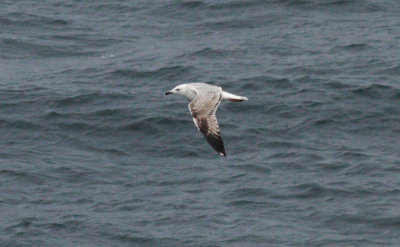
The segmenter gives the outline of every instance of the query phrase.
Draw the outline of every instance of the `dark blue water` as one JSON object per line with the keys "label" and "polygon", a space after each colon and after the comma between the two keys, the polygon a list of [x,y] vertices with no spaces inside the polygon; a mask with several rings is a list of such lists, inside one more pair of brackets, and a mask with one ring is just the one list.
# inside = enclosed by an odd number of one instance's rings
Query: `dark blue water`
{"label": "dark blue water", "polygon": [[[400,246],[400,1],[382,0],[161,1],[89,1],[60,0],[56,1],[0,1],[0,246],[284,246]],[[201,81],[221,86],[227,91],[248,97],[249,102],[221,104],[217,113],[227,154],[226,159],[215,153],[195,127],[183,96],[165,96],[164,92],[180,83]]]}

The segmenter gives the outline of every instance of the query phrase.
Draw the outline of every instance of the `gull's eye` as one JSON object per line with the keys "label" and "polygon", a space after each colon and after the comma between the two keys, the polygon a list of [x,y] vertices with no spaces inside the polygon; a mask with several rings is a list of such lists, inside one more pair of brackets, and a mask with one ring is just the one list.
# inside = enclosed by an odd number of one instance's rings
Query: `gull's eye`
{"label": "gull's eye", "polygon": [[176,89],[176,91],[179,91],[181,89]]}

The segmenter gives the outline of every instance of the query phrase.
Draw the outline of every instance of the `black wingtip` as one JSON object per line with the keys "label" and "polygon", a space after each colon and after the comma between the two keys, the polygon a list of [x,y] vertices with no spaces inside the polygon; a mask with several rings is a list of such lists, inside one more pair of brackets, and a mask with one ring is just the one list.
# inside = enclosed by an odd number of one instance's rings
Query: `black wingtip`
{"label": "black wingtip", "polygon": [[210,134],[209,135],[205,135],[205,137],[208,142],[216,152],[222,156],[226,157],[226,154],[222,138],[220,137],[222,136],[218,136]]}

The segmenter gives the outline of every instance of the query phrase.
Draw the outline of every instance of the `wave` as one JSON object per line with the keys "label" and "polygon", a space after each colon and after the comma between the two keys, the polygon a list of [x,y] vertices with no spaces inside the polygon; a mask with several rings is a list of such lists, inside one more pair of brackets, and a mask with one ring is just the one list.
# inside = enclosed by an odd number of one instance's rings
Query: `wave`
{"label": "wave", "polygon": [[324,87],[328,87],[330,89],[346,89],[354,87],[354,86],[347,84],[343,83],[345,82],[339,81],[330,81],[326,83],[325,82]]}
{"label": "wave", "polygon": [[197,25],[200,28],[204,28],[216,30],[219,30],[224,29],[222,30],[231,29],[243,29],[254,28],[258,27],[259,23],[258,24],[255,20],[251,20],[246,18],[247,19],[233,19],[221,21],[207,21]]}
{"label": "wave", "polygon": [[244,92],[245,91],[251,90],[263,92],[266,88],[271,89],[279,90],[286,89],[295,89],[296,87],[290,79],[288,78],[283,77],[283,78],[267,76],[262,75],[260,76],[248,77],[240,79],[237,84],[239,84],[241,90],[242,88]]}
{"label": "wave", "polygon": [[72,56],[80,56],[91,55],[94,53],[86,50],[86,49],[74,46],[54,45],[45,45],[43,41],[31,41],[19,39],[13,39],[7,38],[5,39],[0,39],[1,46],[0,50],[4,54],[0,55],[4,58],[17,58],[15,57],[24,58],[28,58],[32,56],[39,57],[49,57]]}
{"label": "wave", "polygon": [[396,65],[389,67],[391,68],[384,69],[378,72],[377,74],[386,75],[392,75],[399,76],[400,74],[400,64],[396,64]]}
{"label": "wave", "polygon": [[351,44],[342,46],[337,46],[332,48],[331,51],[334,52],[340,51],[347,52],[365,52],[368,50],[373,48],[373,47],[365,43],[355,43]]}
{"label": "wave", "polygon": [[18,12],[12,12],[14,13],[9,13],[1,17],[0,18],[0,24],[6,25],[10,25],[27,28],[28,27],[33,27],[52,26],[57,27],[62,26],[66,26],[71,24],[71,22],[65,19],[48,17],[49,16],[43,16],[37,15]]}
{"label": "wave", "polygon": [[[273,188],[266,189],[264,188],[239,188],[232,191],[225,195],[224,194],[224,198],[232,202],[245,201],[250,204],[251,203],[266,203],[268,200],[268,198],[281,199],[306,199],[310,198],[331,197],[344,197],[346,198],[356,196],[365,196],[365,193],[370,194],[375,192],[365,190],[361,188],[343,189],[336,188],[323,186],[319,184],[315,183],[303,183],[298,185],[283,187],[277,190]],[[265,197],[265,201],[260,201],[260,199],[264,199]]]}
{"label": "wave", "polygon": [[20,182],[25,183],[36,185],[42,185],[46,183],[47,177],[42,175],[38,175],[30,172],[24,171],[18,171],[5,169],[1,169],[3,170],[0,170],[0,176],[4,178],[2,179],[7,179],[11,178],[15,179]]}
{"label": "wave", "polygon": [[381,4],[371,3],[367,1],[357,0],[328,0],[324,1],[312,0],[274,0],[275,3],[283,4],[287,6],[299,8],[306,10],[316,10],[333,11],[337,11],[337,9],[348,12],[364,13],[368,13],[377,12],[385,10],[385,9]]}
{"label": "wave", "polygon": [[205,6],[206,5],[204,1],[199,1],[193,0],[195,1],[183,1],[179,3],[179,6],[184,7],[182,8],[194,9]]}
{"label": "wave", "polygon": [[187,75],[193,70],[193,67],[189,66],[170,66],[168,67],[164,67],[157,69],[149,71],[144,71],[132,69],[118,69],[111,72],[110,75],[114,78],[122,78],[126,77],[131,78],[137,78],[160,79],[167,79],[171,81],[179,80],[182,76]]}
{"label": "wave", "polygon": [[239,189],[235,189],[224,196],[224,198],[228,200],[230,199],[234,199],[249,198],[266,197],[270,196],[270,191],[266,189],[260,188],[237,188]]}
{"label": "wave", "polygon": [[[164,135],[167,133],[171,134],[170,132],[171,130],[176,131],[181,131],[185,129],[191,129],[194,127],[191,119],[189,118],[182,119],[178,118],[167,117],[157,116],[151,117],[138,117],[134,120],[129,122],[130,123],[125,123],[116,128],[116,132],[117,131],[129,132],[133,134],[145,137],[156,137],[164,139],[165,137]],[[163,147],[168,151],[168,146]],[[201,137],[199,134],[199,138]]]}
{"label": "wave", "polygon": [[97,104],[107,102],[111,102],[115,103],[115,101],[126,100],[133,100],[135,97],[132,95],[127,93],[125,94],[121,93],[117,93],[111,92],[112,93],[100,92],[90,92],[86,94],[80,94],[69,96],[59,96],[48,103],[53,106],[62,107],[81,106],[85,104],[92,104],[90,105]]}
{"label": "wave", "polygon": [[400,89],[391,86],[379,84],[372,84],[370,85],[361,87],[352,90],[352,93],[365,97],[373,99],[388,99],[386,98],[392,99],[396,99],[396,100],[400,99]]}
{"label": "wave", "polygon": [[303,183],[301,184],[282,188],[279,194],[275,192],[273,196],[272,195],[273,198],[282,199],[301,199],[314,198],[325,197],[331,195],[337,196],[339,194],[346,194],[346,192],[342,190],[338,189],[328,188],[316,183]]}
{"label": "wave", "polygon": [[136,2],[125,2],[127,3],[121,2],[113,2],[105,3],[97,2],[91,6],[93,10],[100,11],[107,11],[108,13],[112,12],[113,13],[133,13],[142,9],[143,8],[136,6],[138,5],[134,3]]}
{"label": "wave", "polygon": [[197,57],[212,58],[221,57],[227,55],[228,55],[233,52],[233,51],[221,49],[216,49],[208,47],[204,48],[190,53],[189,54],[185,54],[182,56],[187,57]]}
{"label": "wave", "polygon": [[211,3],[207,4],[207,8],[209,9],[216,10],[237,9],[242,10],[246,8],[253,7],[267,6],[269,5],[274,1],[267,1],[269,0],[264,1],[260,0],[243,0],[239,1],[235,0],[237,1],[230,1],[219,3]]}
{"label": "wave", "polygon": [[[259,174],[267,174],[271,172],[271,169],[264,166],[264,165],[249,164],[247,165],[240,165],[234,166],[234,168],[240,170],[248,172],[253,172]],[[231,181],[231,178],[230,179]]]}
{"label": "wave", "polygon": [[400,228],[400,216],[385,216],[381,214],[375,215],[363,215],[347,213],[340,213],[333,216],[327,217],[326,216],[325,223],[330,224],[340,225],[345,224],[353,224],[357,225],[361,224],[371,226],[369,227],[375,226],[387,228],[391,231],[395,228]]}
{"label": "wave", "polygon": [[22,129],[29,130],[38,130],[42,129],[42,126],[32,121],[19,119],[13,120],[14,119],[10,119],[4,120],[6,119],[0,119],[0,126],[14,128],[22,130]]}

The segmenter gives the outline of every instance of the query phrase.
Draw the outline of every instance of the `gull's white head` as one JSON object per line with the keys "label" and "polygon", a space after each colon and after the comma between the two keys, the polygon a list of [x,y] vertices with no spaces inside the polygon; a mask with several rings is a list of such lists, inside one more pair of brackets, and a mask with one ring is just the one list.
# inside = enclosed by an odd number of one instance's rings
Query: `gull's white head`
{"label": "gull's white head", "polygon": [[171,90],[166,92],[165,95],[172,94],[179,94],[184,96],[190,100],[192,100],[196,97],[197,93],[189,86],[191,85],[186,84],[182,84],[177,86]]}

